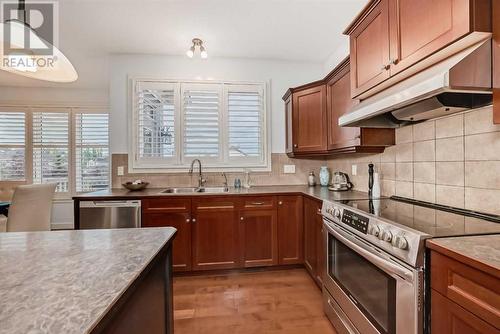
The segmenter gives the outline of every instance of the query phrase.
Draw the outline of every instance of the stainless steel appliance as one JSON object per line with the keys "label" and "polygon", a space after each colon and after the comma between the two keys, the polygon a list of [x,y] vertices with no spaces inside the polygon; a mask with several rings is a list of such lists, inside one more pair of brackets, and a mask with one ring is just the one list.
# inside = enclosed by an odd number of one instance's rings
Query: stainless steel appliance
{"label": "stainless steel appliance", "polygon": [[123,228],[136,228],[141,227],[141,200],[110,200],[106,201],[80,201],[79,218],[79,229],[100,229]]}
{"label": "stainless steel appliance", "polygon": [[348,176],[346,173],[340,172],[334,172],[332,179],[332,186],[329,187],[329,190],[336,191],[347,191],[351,189],[352,189],[353,185],[350,181]]}
{"label": "stainless steel appliance", "polygon": [[418,334],[426,332],[428,321],[424,316],[426,299],[424,285],[429,269],[425,259],[424,243],[426,238],[489,233],[500,233],[500,217],[461,209],[457,209],[401,198],[394,197],[384,199],[335,202],[324,201],[322,211],[325,229],[326,267],[323,280],[324,287],[323,291],[325,312],[339,333],[383,334]]}
{"label": "stainless steel appliance", "polygon": [[376,94],[364,99],[350,111],[339,118],[339,126],[375,127],[394,128],[406,124],[425,120],[487,105],[492,103],[492,85],[491,76],[485,76],[478,80],[478,73],[491,73],[491,39],[487,39],[449,57],[437,64],[426,69],[392,86],[387,83],[387,88]]}

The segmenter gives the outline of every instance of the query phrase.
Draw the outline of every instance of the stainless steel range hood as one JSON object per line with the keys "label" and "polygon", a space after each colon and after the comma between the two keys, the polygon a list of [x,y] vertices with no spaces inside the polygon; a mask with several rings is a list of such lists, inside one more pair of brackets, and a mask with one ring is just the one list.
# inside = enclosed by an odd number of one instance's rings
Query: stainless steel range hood
{"label": "stainless steel range hood", "polygon": [[391,128],[399,127],[407,124],[421,121],[491,104],[492,100],[491,53],[491,40],[487,40],[452,56],[441,62],[364,100],[356,106],[350,112],[339,118],[339,125],[345,126]]}

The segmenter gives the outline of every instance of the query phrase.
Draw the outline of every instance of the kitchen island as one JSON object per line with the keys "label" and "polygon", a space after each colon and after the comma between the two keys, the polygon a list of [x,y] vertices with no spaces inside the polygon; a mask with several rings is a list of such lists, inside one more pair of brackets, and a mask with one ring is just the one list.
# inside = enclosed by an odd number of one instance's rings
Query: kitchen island
{"label": "kitchen island", "polygon": [[0,333],[76,333],[173,333],[171,261],[171,244],[177,232],[175,228],[164,228],[67,231],[0,233]]}

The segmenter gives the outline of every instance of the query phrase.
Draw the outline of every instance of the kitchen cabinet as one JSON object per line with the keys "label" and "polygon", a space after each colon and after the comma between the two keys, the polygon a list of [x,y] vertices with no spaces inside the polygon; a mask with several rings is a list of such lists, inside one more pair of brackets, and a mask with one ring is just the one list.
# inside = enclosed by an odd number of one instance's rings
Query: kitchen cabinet
{"label": "kitchen cabinet", "polygon": [[499,312],[500,289],[498,273],[497,277],[468,264],[441,253],[441,249],[431,245],[431,287],[431,334],[442,334],[499,334],[500,323]]}
{"label": "kitchen cabinet", "polygon": [[346,58],[326,77],[327,101],[328,137],[328,149],[330,152],[345,153],[370,153],[383,152],[385,147],[395,144],[395,129],[344,127],[338,126],[338,119],[343,115],[349,112],[351,108],[357,104],[357,100],[351,99],[350,94],[351,84],[350,69],[349,58]]}
{"label": "kitchen cabinet", "polygon": [[240,213],[240,236],[242,252],[242,262],[244,267],[270,266],[278,264],[278,232],[276,204],[276,199],[273,195],[265,198],[259,197],[245,198],[243,207]]}
{"label": "kitchen cabinet", "polygon": [[[364,98],[370,95],[365,93],[386,80],[431,56],[435,57],[431,62],[437,62],[459,50],[453,50],[437,55],[438,51],[467,36],[462,42],[461,48],[474,44],[485,36],[475,32],[491,32],[491,0],[372,0],[344,32],[350,37],[351,83],[351,96],[356,97],[362,94]],[[401,81],[406,77],[400,76]]]}
{"label": "kitchen cabinet", "polygon": [[321,155],[330,155],[350,153],[379,153],[384,151],[385,147],[395,144],[395,129],[345,127],[339,127],[338,122],[339,117],[349,112],[358,101],[351,99],[350,93],[351,87],[350,82],[351,78],[349,74],[350,69],[349,58],[346,58],[322,80],[298,87],[289,89],[283,98],[285,102],[286,136],[286,153],[292,157],[307,157]]}
{"label": "kitchen cabinet", "polygon": [[287,134],[286,132],[287,152],[290,155],[313,154],[319,154],[327,150],[327,128],[326,124],[327,120],[326,107],[326,88],[323,81],[319,81],[298,87],[289,89],[283,98],[285,102],[286,122]]}
{"label": "kitchen cabinet", "polygon": [[170,226],[177,229],[177,234],[172,246],[173,266],[174,271],[191,271],[191,199],[179,198],[174,198],[162,199],[158,199],[148,199],[142,201],[142,227],[166,227]]}
{"label": "kitchen cabinet", "polygon": [[206,197],[192,198],[192,270],[228,269],[240,267],[240,257],[239,222],[237,206],[237,199],[233,197]]}
{"label": "kitchen cabinet", "polygon": [[304,260],[304,245],[303,238],[304,234],[303,213],[303,198],[299,195],[278,196],[278,208],[277,212],[278,220],[278,256],[280,265],[295,264],[302,264]]}
{"label": "kitchen cabinet", "polygon": [[324,265],[322,262],[324,259],[323,253],[325,252],[323,241],[321,237],[322,233],[322,223],[321,208],[322,202],[305,197],[304,200],[304,262],[306,268],[317,284],[321,287],[322,283],[322,272]]}

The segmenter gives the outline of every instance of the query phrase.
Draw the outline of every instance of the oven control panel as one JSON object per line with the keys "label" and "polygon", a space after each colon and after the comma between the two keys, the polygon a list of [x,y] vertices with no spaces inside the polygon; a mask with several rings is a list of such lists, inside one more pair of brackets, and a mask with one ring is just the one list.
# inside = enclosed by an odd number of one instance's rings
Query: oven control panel
{"label": "oven control panel", "polygon": [[365,234],[367,234],[369,222],[369,218],[358,214],[353,212],[346,209],[345,210],[344,208],[342,217],[341,222]]}

